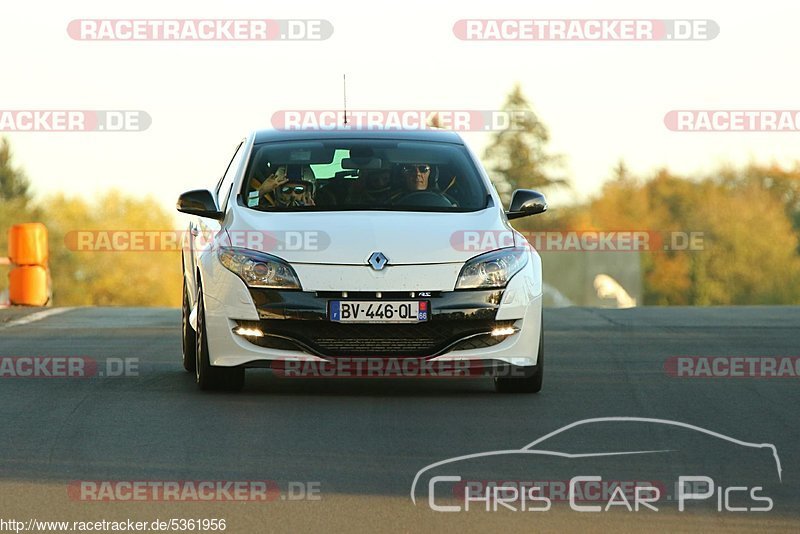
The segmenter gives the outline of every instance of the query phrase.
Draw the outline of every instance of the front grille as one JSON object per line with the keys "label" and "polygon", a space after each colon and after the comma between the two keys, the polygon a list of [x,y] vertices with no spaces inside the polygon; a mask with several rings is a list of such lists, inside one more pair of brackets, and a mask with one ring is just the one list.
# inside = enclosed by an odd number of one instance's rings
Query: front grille
{"label": "front grille", "polygon": [[[474,320],[435,320],[414,324],[384,324],[340,323],[328,321],[274,320],[266,319],[256,323],[267,336],[250,341],[264,347],[283,348],[290,344],[297,350],[302,346],[319,355],[331,357],[380,357],[395,356],[423,357],[437,354],[465,337],[488,332],[499,326],[510,326],[514,321]],[[483,341],[485,347],[495,344],[504,338],[500,337],[495,341]],[[296,344],[281,337],[296,340]]]}

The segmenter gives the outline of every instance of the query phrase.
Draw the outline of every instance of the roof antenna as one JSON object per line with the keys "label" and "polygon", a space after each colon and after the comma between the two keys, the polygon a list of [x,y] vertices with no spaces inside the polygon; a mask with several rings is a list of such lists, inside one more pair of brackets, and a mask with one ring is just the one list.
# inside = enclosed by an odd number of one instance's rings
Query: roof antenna
{"label": "roof antenna", "polygon": [[343,74],[343,86],[344,116],[344,123],[345,127],[347,125],[346,104],[346,74]]}

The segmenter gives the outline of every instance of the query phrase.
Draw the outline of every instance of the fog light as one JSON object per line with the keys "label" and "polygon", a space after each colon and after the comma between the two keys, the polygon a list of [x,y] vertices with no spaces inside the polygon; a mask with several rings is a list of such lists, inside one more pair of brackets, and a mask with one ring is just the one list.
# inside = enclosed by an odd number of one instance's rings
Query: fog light
{"label": "fog light", "polygon": [[240,326],[234,329],[234,333],[242,336],[249,337],[263,337],[263,333],[260,329],[256,328],[249,328]]}
{"label": "fog light", "polygon": [[514,327],[499,327],[492,330],[491,335],[494,336],[508,336],[514,334],[519,330]]}

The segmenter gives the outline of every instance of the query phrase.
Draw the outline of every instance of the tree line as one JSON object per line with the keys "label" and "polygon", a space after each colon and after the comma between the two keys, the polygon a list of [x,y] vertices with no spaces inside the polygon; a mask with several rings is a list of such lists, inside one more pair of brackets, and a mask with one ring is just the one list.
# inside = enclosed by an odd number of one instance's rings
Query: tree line
{"label": "tree line", "polygon": [[[519,231],[579,231],[649,230],[657,232],[703,232],[703,247],[698,250],[655,250],[638,255],[643,275],[643,304],[666,305],[793,304],[800,303],[800,161],[787,168],[779,165],[752,163],[741,167],[723,166],[704,176],[684,176],[663,168],[644,175],[635,175],[620,161],[598,193],[585,202],[553,207],[543,215],[513,221]],[[12,160],[9,142],[0,140],[0,254],[6,254],[8,228],[15,223],[37,221],[45,223],[49,232],[54,301],[57,305],[179,306],[181,289],[180,251],[124,252],[79,251],[67,245],[74,231],[148,230],[175,230],[174,215],[161,207],[153,197],[137,198],[111,189],[91,201],[57,192],[34,200],[29,177]],[[494,133],[484,153],[484,162],[501,197],[507,204],[512,190],[519,188],[537,189],[547,193],[573,186],[563,171],[564,156],[549,151],[549,132],[518,85],[508,95],[502,110],[516,111],[510,128]],[[0,275],[0,292],[6,287],[8,277]],[[557,278],[558,273],[545,273],[545,279]]]}

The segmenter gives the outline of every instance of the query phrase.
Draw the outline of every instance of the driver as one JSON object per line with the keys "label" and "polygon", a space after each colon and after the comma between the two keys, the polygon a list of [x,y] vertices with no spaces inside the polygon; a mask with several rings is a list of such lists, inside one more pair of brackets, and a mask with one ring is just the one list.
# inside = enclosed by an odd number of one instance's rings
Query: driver
{"label": "driver", "polygon": [[400,187],[390,197],[390,202],[395,202],[399,199],[411,193],[429,190],[429,184],[431,172],[431,165],[427,163],[417,163],[413,164],[401,164],[399,168]]}
{"label": "driver", "polygon": [[[411,164],[400,164],[399,169],[399,188],[390,197],[391,204],[405,203],[406,197],[410,198],[422,195],[419,199],[415,200],[411,203],[418,203],[422,201],[421,205],[447,207],[459,207],[458,202],[445,193],[455,185],[456,177],[452,177],[447,187],[441,191],[437,181],[439,169],[428,163],[415,163]],[[438,196],[443,202],[433,200]],[[423,201],[421,197],[425,197],[428,199]]]}
{"label": "driver", "polygon": [[403,164],[400,169],[404,185],[407,192],[422,191],[428,189],[431,170],[430,164],[424,163],[419,163],[415,164]]}

